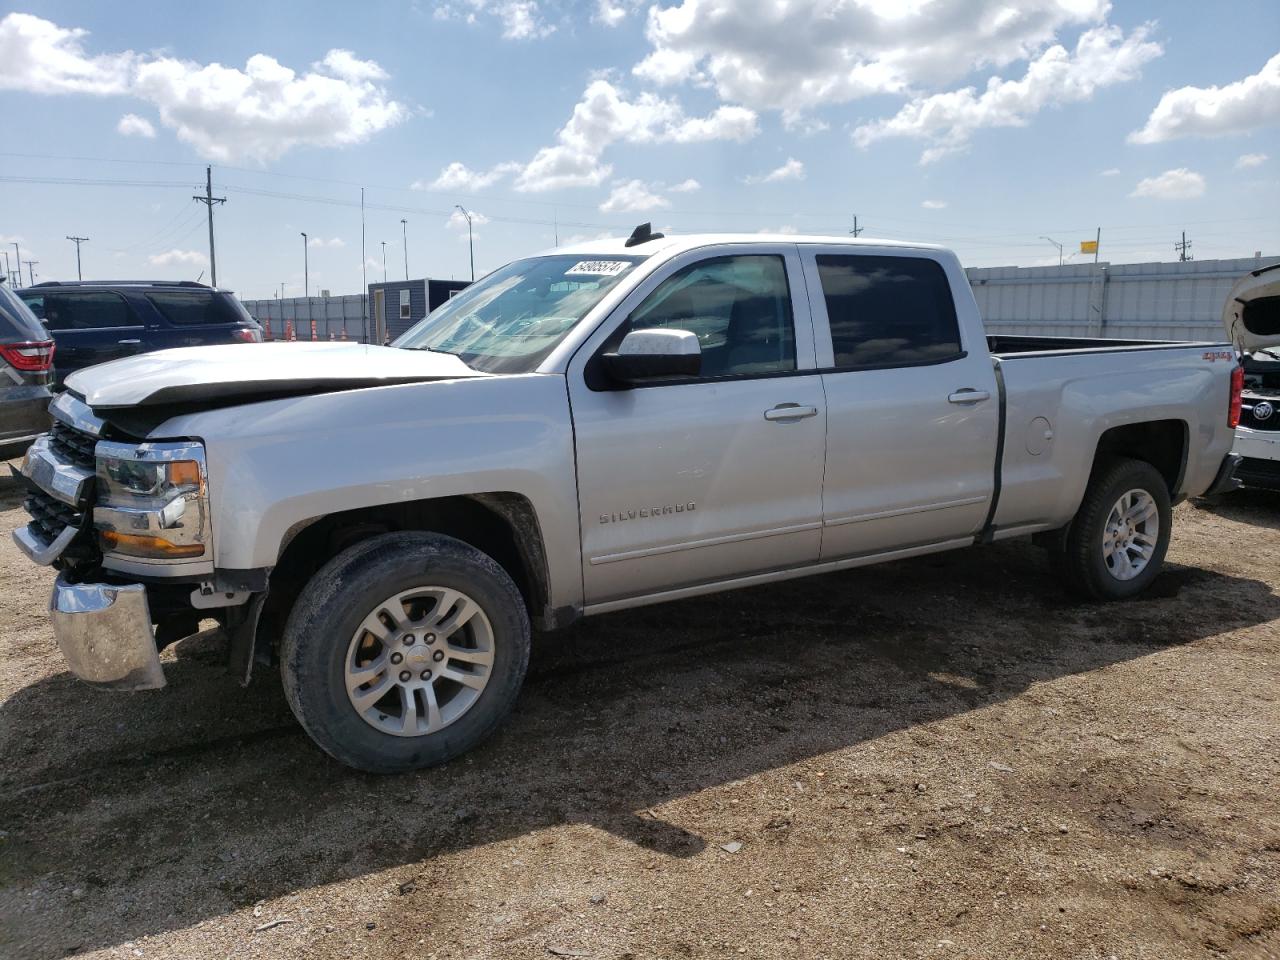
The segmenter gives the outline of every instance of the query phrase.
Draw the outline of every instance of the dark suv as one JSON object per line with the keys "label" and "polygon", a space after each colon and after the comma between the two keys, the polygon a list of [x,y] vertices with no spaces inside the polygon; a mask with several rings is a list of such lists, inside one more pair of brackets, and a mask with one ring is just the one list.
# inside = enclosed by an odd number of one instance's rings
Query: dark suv
{"label": "dark suv", "polygon": [[49,428],[47,409],[51,396],[49,384],[55,346],[49,335],[32,313],[7,286],[0,284],[0,459],[15,456],[36,436]]}
{"label": "dark suv", "polygon": [[51,281],[15,291],[52,334],[57,344],[56,378],[59,384],[74,370],[130,355],[169,348],[242,342],[250,343],[262,341],[261,329],[231,292],[194,282]]}

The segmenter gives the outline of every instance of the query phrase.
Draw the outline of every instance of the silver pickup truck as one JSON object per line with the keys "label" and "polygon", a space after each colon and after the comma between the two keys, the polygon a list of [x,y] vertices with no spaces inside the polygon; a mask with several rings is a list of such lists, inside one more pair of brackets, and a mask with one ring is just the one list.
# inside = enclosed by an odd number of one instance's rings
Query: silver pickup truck
{"label": "silver pickup truck", "polygon": [[1067,588],[1093,600],[1125,600],[1157,577],[1170,540],[1171,503],[1228,486],[1242,377],[1233,345],[988,337],[957,257],[940,247],[819,237],[714,235],[666,238],[643,226],[630,237],[563,248],[506,265],[468,288],[389,346],[287,343],[180,349],[107,363],[75,374],[53,407],[53,430],[34,444],[22,466],[32,522],[14,535],[30,559],[60,569],[50,608],[58,643],[75,675],[100,686],[134,690],[164,685],[159,649],[215,618],[228,635],[231,667],[246,683],[255,665],[279,665],[287,698],[304,729],[336,759],[367,771],[394,772],[442,762],[473,746],[497,727],[519,694],[534,630],[562,628],[580,617],[732,588],[777,590],[786,579],[1030,535],[1046,547]]}

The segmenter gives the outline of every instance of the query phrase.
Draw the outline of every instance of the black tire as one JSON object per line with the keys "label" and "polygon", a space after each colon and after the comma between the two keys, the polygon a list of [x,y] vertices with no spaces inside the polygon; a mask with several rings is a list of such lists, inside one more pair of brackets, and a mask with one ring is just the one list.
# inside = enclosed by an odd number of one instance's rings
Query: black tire
{"label": "black tire", "polygon": [[[323,750],[347,766],[378,774],[403,772],[441,764],[477,745],[494,732],[513,706],[526,673],[531,645],[529,619],[521,594],[507,572],[488,555],[454,538],[430,533],[406,532],[380,535],[352,546],[328,562],[300,592],[284,630],[281,652],[281,671],[286,698],[301,725]],[[349,698],[345,682],[348,647],[362,621],[388,597],[428,584],[462,591],[479,605],[493,631],[493,663],[487,684],[467,711],[435,733],[401,737],[381,731],[361,717]]]}
{"label": "black tire", "polygon": [[[1145,590],[1160,572],[1170,542],[1172,511],[1169,494],[1164,478],[1153,466],[1143,461],[1125,458],[1109,458],[1095,467],[1076,515],[1051,549],[1055,570],[1061,577],[1067,590],[1076,596],[1097,601],[1127,600]],[[1154,552],[1141,572],[1131,579],[1123,580],[1113,575],[1104,558],[1103,541],[1110,512],[1121,496],[1133,489],[1145,491],[1154,501],[1158,511],[1159,529]]]}

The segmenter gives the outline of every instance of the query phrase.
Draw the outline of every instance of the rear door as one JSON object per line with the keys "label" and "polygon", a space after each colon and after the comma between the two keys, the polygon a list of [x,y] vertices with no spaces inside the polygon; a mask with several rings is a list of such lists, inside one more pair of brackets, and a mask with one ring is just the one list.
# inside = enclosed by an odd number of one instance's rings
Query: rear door
{"label": "rear door", "polygon": [[950,284],[964,281],[958,263],[936,259],[926,252],[891,248],[801,246],[828,409],[822,559],[830,560],[970,537],[981,530],[991,503],[999,426],[997,387],[991,361],[976,313],[963,327],[960,323]]}
{"label": "rear door", "polygon": [[[748,244],[705,249],[677,257],[639,285],[571,361],[568,377],[576,444],[586,602],[599,603],[815,562],[819,553],[825,412],[820,374],[816,371],[812,329],[795,245]],[[703,351],[699,377],[621,389],[601,378],[598,359],[630,330],[656,327],[694,332]]]}
{"label": "rear door", "polygon": [[22,298],[53,335],[57,346],[55,368],[59,381],[75,370],[142,352],[146,332],[142,322],[122,295],[115,292],[49,288],[38,292],[34,289],[22,292]]}

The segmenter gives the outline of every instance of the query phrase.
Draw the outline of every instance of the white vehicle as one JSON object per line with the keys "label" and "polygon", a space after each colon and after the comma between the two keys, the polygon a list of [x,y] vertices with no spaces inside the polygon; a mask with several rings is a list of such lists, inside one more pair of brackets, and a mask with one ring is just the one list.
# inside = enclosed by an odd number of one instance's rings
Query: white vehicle
{"label": "white vehicle", "polygon": [[74,673],[101,686],[135,690],[164,685],[158,650],[215,616],[229,633],[231,668],[246,682],[255,664],[280,667],[289,703],[306,731],[335,758],[362,769],[389,773],[439,763],[477,744],[506,716],[524,679],[533,628],[552,630],[589,615],[732,588],[782,590],[789,578],[1031,535],[1048,548],[1064,585],[1082,596],[1109,601],[1137,595],[1158,575],[1169,542],[1172,503],[1229,486],[1240,380],[1231,345],[987,336],[959,260],[941,247],[821,237],[715,235],[665,238],[643,226],[630,239],[593,242],[513,262],[464,290],[389,347],[299,343],[172,350],[109,363],[74,374],[53,408],[54,425],[24,462],[32,522],[14,536],[31,559],[60,568],[51,606],[57,640]]}
{"label": "white vehicle", "polygon": [[1224,308],[1224,322],[1243,355],[1243,387],[1242,410],[1233,451],[1242,457],[1235,475],[1245,486],[1280,491],[1280,352],[1272,352],[1266,348],[1280,340],[1280,263],[1247,274],[1234,285]]}

